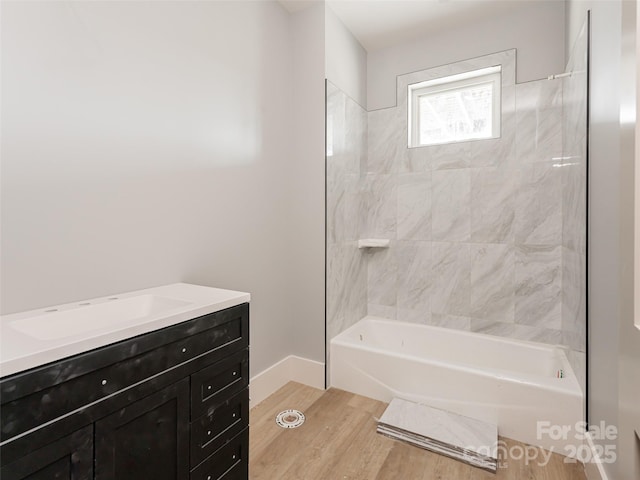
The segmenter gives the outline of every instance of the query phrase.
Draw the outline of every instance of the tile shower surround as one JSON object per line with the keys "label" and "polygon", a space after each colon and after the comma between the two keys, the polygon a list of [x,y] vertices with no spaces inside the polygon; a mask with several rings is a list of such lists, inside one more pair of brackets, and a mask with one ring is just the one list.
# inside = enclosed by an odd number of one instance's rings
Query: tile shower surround
{"label": "tile shower surround", "polygon": [[[398,106],[367,113],[341,91],[328,82],[327,110],[335,154],[327,158],[327,318],[329,339],[361,318],[364,314],[554,344],[562,344],[584,352],[584,305],[585,164],[572,165],[586,143],[585,91],[586,82],[574,76],[567,80],[545,80],[515,84],[515,50],[511,50],[398,77]],[[407,85],[417,82],[498,64],[502,65],[502,125],[501,138],[407,149]],[[389,249],[356,250],[356,238],[391,238]],[[569,89],[571,102],[563,107],[563,89]]]}
{"label": "tile shower surround", "polygon": [[353,100],[327,81],[327,198],[327,253],[327,294],[327,338],[330,339],[366,315],[367,311],[367,259],[357,247],[357,242],[367,220],[366,199],[363,189],[362,181],[366,166],[367,148],[367,112]]}
{"label": "tile shower surround", "polygon": [[583,390],[585,392],[586,376],[585,366],[586,318],[586,221],[587,217],[586,204],[587,169],[587,70],[588,46],[587,23],[585,22],[573,47],[566,70],[573,74],[563,79],[563,109],[562,128],[563,136],[562,199],[563,232],[562,251],[562,343],[571,348],[569,358]]}

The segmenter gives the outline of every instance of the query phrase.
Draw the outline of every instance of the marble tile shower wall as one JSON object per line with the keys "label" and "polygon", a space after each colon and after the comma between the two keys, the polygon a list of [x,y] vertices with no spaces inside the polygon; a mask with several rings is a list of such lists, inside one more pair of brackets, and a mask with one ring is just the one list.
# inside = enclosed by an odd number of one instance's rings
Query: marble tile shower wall
{"label": "marble tile shower wall", "polygon": [[[563,169],[555,167],[563,155],[562,122],[562,80],[515,84],[515,49],[398,77],[397,107],[368,112],[368,152],[365,174],[362,179],[365,220],[361,227],[361,237],[391,238],[391,248],[367,252],[367,313],[388,318],[550,343],[565,343],[571,335],[563,333],[563,304],[562,284],[563,226]],[[498,64],[502,64],[502,136],[497,139],[407,149],[407,86],[412,83]]]}
{"label": "marble tile shower wall", "polygon": [[[585,339],[586,224],[586,34],[579,38],[567,68],[578,73],[563,80],[515,83],[515,50],[504,52],[398,77],[398,107],[368,112],[328,81],[327,86],[327,329],[329,340],[367,314],[510,337],[567,345],[576,353],[583,352]],[[502,130],[500,139],[407,149],[407,86],[411,83],[498,64],[502,64]],[[357,250],[358,238],[391,238],[390,249]],[[580,355],[570,358],[579,377],[585,363]]]}
{"label": "marble tile shower wall", "polygon": [[564,97],[563,126],[564,147],[562,167],[563,199],[563,270],[563,331],[566,343],[576,350],[585,351],[585,326],[586,234],[586,179],[587,165],[586,161],[587,139],[587,38],[585,24],[574,48],[566,70],[574,73],[563,80]]}
{"label": "marble tile shower wall", "polygon": [[362,107],[332,84],[327,81],[327,193],[327,221],[326,225],[327,259],[327,338],[330,339],[366,315],[367,305],[367,270],[366,259],[357,247],[357,241],[360,237],[361,224],[366,221],[365,197],[362,190],[362,175],[366,166],[367,144],[367,113]]}
{"label": "marble tile shower wall", "polygon": [[563,218],[562,267],[563,286],[562,291],[562,323],[563,343],[573,349],[569,359],[585,392],[586,310],[586,201],[587,157],[587,71],[588,42],[587,27],[586,21],[573,47],[566,71],[572,72],[572,76],[563,78],[563,157],[561,171],[563,197],[562,202]]}

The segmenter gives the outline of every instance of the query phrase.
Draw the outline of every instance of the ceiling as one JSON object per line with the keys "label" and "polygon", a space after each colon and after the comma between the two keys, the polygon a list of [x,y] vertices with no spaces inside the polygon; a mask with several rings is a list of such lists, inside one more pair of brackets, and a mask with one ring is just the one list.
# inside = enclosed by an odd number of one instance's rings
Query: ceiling
{"label": "ceiling", "polygon": [[[326,2],[367,51],[374,51],[402,43],[440,31],[452,28],[493,16],[506,14],[517,9],[525,8],[540,0],[328,0]],[[304,0],[278,0],[291,12],[302,10],[314,3]]]}

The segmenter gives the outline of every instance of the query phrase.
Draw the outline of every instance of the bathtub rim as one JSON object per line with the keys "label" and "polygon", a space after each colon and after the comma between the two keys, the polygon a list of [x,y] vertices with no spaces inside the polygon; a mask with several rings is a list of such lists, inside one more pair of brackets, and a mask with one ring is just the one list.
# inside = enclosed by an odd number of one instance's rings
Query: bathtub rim
{"label": "bathtub rim", "polygon": [[[566,354],[568,347],[557,344],[549,344],[527,340],[514,339],[492,335],[417,323],[387,319],[382,317],[367,315],[330,340],[330,346],[356,349],[422,363],[426,363],[462,372],[471,372],[478,375],[505,380],[567,394],[572,394],[583,398],[584,394]],[[470,338],[483,338],[493,342],[506,343],[516,346],[526,346],[531,349],[559,354],[559,359],[565,376],[561,379],[554,377],[486,367],[479,367],[466,363],[455,363],[434,358],[413,355],[382,348],[356,343],[351,334],[360,327],[362,322],[381,323],[397,326],[407,326],[413,328],[423,328],[427,330],[434,330],[451,335],[460,335]],[[561,385],[560,382],[551,383],[555,380],[562,380]]]}

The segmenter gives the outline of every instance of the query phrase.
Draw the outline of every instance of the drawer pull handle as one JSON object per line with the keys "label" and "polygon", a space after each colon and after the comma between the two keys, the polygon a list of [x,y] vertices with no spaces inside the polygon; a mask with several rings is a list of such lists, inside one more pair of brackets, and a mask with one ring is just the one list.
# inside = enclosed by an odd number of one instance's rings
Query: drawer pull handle
{"label": "drawer pull handle", "polygon": [[209,431],[211,430],[207,431],[207,435],[210,436],[211,435],[211,431]]}
{"label": "drawer pull handle", "polygon": [[212,387],[210,384],[208,387],[207,385],[207,390],[211,390],[212,388]]}
{"label": "drawer pull handle", "polygon": [[101,382],[101,386],[102,384],[103,386],[107,384],[107,380],[105,379],[104,378]]}
{"label": "drawer pull handle", "polygon": [[234,460],[236,459],[236,455],[234,454],[232,457],[233,461]]}
{"label": "drawer pull handle", "polygon": [[208,475],[207,478],[207,480],[211,480],[212,479],[211,475]]}
{"label": "drawer pull handle", "polygon": [[233,373],[233,376],[236,376],[237,374],[237,373],[235,370]]}
{"label": "drawer pull handle", "polygon": [[182,348],[182,353],[186,353],[187,349],[186,348]]}
{"label": "drawer pull handle", "polygon": [[232,418],[235,418],[236,417],[236,413],[233,413],[232,416]]}

